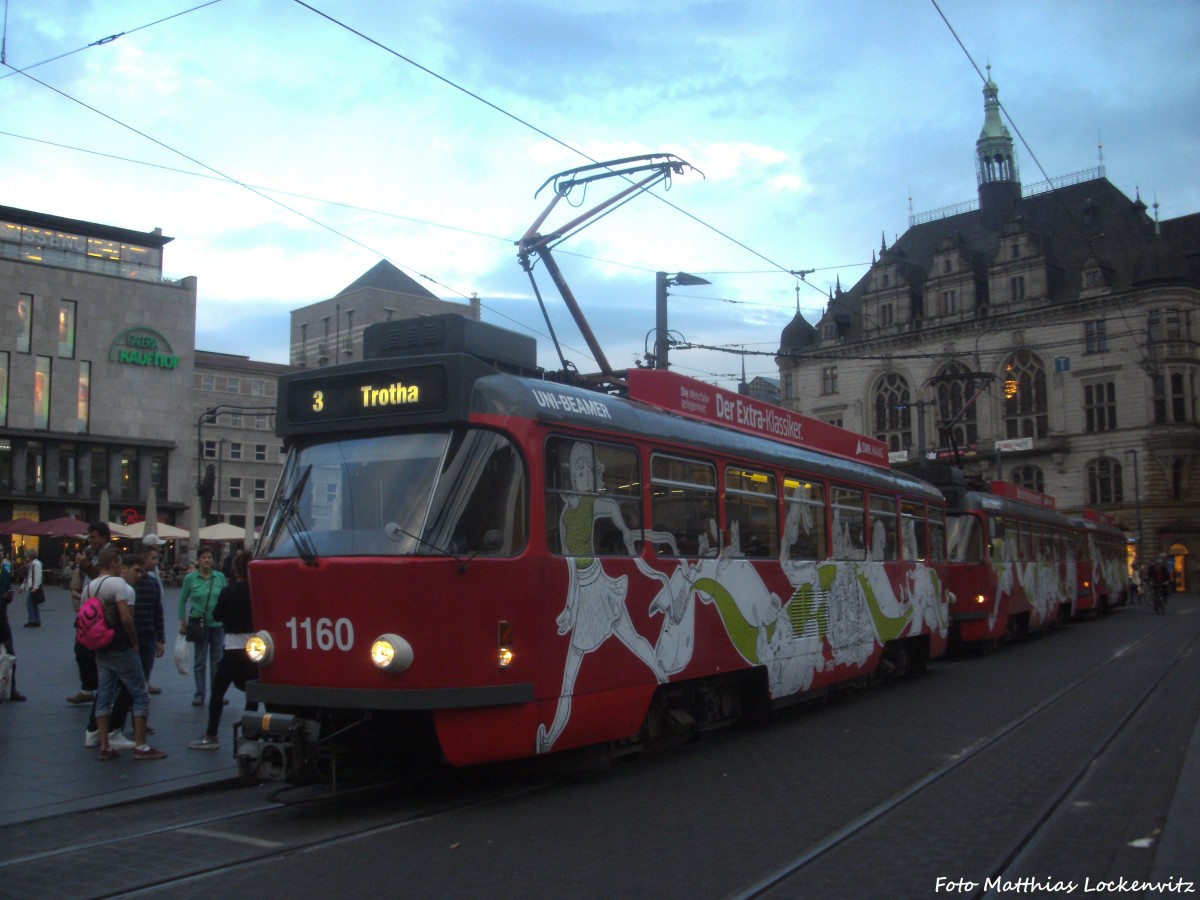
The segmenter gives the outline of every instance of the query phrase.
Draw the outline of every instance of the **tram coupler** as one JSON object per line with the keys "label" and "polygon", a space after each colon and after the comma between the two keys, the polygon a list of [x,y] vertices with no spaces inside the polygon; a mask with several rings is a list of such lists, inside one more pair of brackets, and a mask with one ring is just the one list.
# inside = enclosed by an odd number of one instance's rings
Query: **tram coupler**
{"label": "tram coupler", "polygon": [[240,775],[248,780],[296,783],[316,780],[315,749],[320,737],[321,727],[319,722],[287,714],[269,713],[245,713],[235,727],[235,755]]}

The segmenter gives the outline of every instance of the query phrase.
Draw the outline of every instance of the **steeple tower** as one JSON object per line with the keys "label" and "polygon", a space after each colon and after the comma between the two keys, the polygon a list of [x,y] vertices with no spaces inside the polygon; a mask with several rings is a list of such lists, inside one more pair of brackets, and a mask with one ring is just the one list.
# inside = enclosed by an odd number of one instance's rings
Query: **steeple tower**
{"label": "steeple tower", "polygon": [[977,142],[977,173],[980,209],[986,228],[996,231],[1014,212],[1021,198],[1021,187],[1012,138],[1001,117],[997,86],[990,76],[990,65],[988,65],[988,79],[983,89],[985,113],[985,121]]}

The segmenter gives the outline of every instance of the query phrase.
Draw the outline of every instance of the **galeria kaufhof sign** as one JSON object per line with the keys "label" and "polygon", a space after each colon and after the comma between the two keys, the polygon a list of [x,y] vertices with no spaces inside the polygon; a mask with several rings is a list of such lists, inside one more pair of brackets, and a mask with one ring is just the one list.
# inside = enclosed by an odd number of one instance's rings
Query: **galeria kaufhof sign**
{"label": "galeria kaufhof sign", "polygon": [[159,333],[151,329],[143,327],[136,327],[127,330],[118,335],[110,347],[108,360],[123,364],[165,369],[175,369],[179,365],[180,357],[175,355],[169,342]]}

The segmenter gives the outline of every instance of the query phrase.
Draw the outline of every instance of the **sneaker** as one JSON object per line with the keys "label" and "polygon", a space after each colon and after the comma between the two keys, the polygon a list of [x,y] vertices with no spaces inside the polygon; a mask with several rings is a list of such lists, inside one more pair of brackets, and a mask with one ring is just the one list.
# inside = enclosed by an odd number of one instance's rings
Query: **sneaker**
{"label": "sneaker", "polygon": [[135,742],[128,738],[120,730],[116,730],[109,733],[109,744],[113,749],[118,750],[134,749],[136,746]]}
{"label": "sneaker", "polygon": [[198,750],[215,750],[219,749],[219,740],[206,734],[199,739],[188,744],[188,748]]}
{"label": "sneaker", "polygon": [[204,705],[204,697],[201,695],[197,695],[193,697],[192,705],[198,707]]}
{"label": "sneaker", "polygon": [[117,750],[110,748],[109,749],[103,750],[99,754],[99,759],[102,761],[108,761],[116,758],[120,755]]}
{"label": "sneaker", "polygon": [[90,703],[94,700],[94,692],[82,691],[70,697],[66,698],[66,702],[75,705]]}
{"label": "sneaker", "polygon": [[168,754],[166,752],[153,748],[148,745],[134,749],[133,755],[135,760],[156,760],[166,758]]}
{"label": "sneaker", "polygon": [[11,700],[15,702],[23,702],[28,700],[27,696],[18,692],[13,690],[11,694]]}
{"label": "sneaker", "polygon": [[99,734],[98,730],[85,730],[85,748],[94,748],[100,746]]}
{"label": "sneaker", "polygon": [[148,685],[148,693],[154,695],[161,694],[161,688],[153,685]]}

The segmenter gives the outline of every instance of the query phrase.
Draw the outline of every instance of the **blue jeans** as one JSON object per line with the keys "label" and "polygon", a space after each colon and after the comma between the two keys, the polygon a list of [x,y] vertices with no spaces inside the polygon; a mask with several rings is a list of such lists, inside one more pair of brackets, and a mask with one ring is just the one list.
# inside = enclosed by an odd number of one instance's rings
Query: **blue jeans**
{"label": "blue jeans", "polygon": [[[150,675],[154,664],[156,651],[156,634],[152,631],[138,633],[139,648],[138,653],[148,691]],[[131,704],[131,696],[127,689],[123,690],[117,689],[117,696],[112,708],[110,723],[110,731],[123,731]]]}
{"label": "blue jeans", "polygon": [[41,625],[40,606],[33,601],[33,592],[27,592],[26,597],[26,603],[28,619],[28,623]]}
{"label": "blue jeans", "polygon": [[148,716],[150,699],[138,652],[128,647],[122,650],[97,650],[96,656],[99,684],[95,710],[96,717],[107,717],[111,715],[119,684],[123,684],[132,697],[132,709],[134,718]]}
{"label": "blue jeans", "polygon": [[193,665],[195,681],[195,696],[202,699],[206,696],[206,679],[207,665],[211,662],[214,674],[223,654],[224,630],[222,626],[209,626],[207,633],[207,640],[193,643],[194,652]]}

